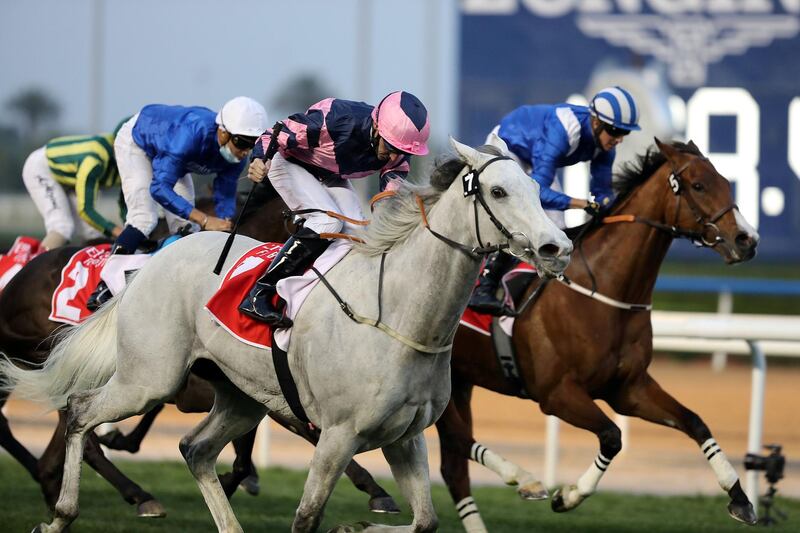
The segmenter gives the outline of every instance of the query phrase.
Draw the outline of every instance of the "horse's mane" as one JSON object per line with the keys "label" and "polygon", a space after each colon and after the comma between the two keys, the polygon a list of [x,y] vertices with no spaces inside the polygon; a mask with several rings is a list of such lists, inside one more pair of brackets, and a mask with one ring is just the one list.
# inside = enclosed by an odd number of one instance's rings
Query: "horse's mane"
{"label": "horse's mane", "polygon": [[[655,145],[651,145],[644,154],[640,154],[630,161],[625,163],[617,174],[614,183],[614,187],[616,195],[615,200],[608,211],[613,212],[615,207],[620,205],[627,198],[640,186],[646,182],[668,160]],[[703,155],[694,144],[688,144],[673,140],[670,145],[680,152],[701,156]],[[586,226],[591,225],[600,225],[596,218],[583,225],[565,229],[565,231],[569,238],[573,240],[581,234],[585,234]]]}
{"label": "horse's mane", "polygon": [[[438,159],[426,183],[413,183],[407,180],[402,183],[394,196],[380,201],[368,226],[360,231],[358,235],[365,242],[354,245],[356,250],[367,255],[380,255],[396,245],[405,241],[422,220],[416,197],[420,197],[427,208],[435,204],[462,171],[466,163],[457,156],[450,154]],[[499,149],[489,144],[476,148],[479,152],[496,156],[503,155]]]}

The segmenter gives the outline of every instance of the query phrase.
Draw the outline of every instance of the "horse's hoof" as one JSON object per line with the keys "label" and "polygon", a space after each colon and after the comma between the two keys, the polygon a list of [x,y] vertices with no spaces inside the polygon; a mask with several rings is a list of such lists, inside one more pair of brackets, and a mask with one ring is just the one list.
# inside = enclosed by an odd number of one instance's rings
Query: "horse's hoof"
{"label": "horse's hoof", "polygon": [[553,494],[551,502],[551,507],[554,512],[567,512],[577,507],[585,498],[578,493],[578,489],[574,484],[557,489]]}
{"label": "horse's hoof", "polygon": [[239,485],[239,487],[245,490],[249,494],[253,496],[257,496],[260,492],[260,485],[258,477],[255,475],[248,475]]}
{"label": "horse's hoof", "polygon": [[396,514],[400,513],[400,510],[393,498],[387,495],[387,496],[374,497],[369,500],[369,507],[371,512],[377,513]]}
{"label": "horse's hoof", "polygon": [[353,524],[343,524],[336,526],[328,531],[328,533],[354,533],[363,531],[374,524],[365,521],[361,521]]}
{"label": "horse's hoof", "polygon": [[541,482],[537,481],[520,487],[517,490],[518,494],[523,500],[532,501],[548,500],[549,495],[548,491]]}
{"label": "horse's hoof", "polygon": [[139,504],[137,507],[137,516],[145,518],[162,518],[166,516],[166,512],[163,506],[157,500],[153,499]]}
{"label": "horse's hoof", "polygon": [[757,522],[757,516],[752,505],[749,501],[744,503],[737,503],[732,501],[728,506],[728,511],[731,517],[740,522],[750,525],[755,525]]}

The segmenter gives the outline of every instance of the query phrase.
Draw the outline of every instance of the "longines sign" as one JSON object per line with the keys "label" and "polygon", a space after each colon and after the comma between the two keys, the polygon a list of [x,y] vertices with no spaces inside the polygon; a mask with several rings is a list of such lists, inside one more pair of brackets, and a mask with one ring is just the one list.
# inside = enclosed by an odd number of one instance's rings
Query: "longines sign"
{"label": "longines sign", "polygon": [[601,38],[616,46],[625,47],[641,55],[654,57],[669,65],[671,82],[680,87],[696,87],[705,84],[707,77],[707,65],[718,61],[726,56],[742,54],[753,46],[767,46],[775,39],[795,37],[800,31],[800,0],[556,0],[462,0],[464,13],[474,15],[509,15],[524,7],[537,17],[554,18],[576,13],[576,26],[586,36]]}
{"label": "longines sign", "polygon": [[[461,35],[460,133],[467,142],[480,143],[502,116],[521,104],[554,103],[585,92],[598,83],[626,85],[642,97],[642,119],[673,120],[674,128],[664,136],[693,139],[732,183],[740,210],[762,235],[761,257],[800,260],[800,141],[800,0],[462,0]],[[588,169],[575,166],[563,175],[568,194],[587,195]],[[646,135],[628,139],[623,148],[633,149],[637,140],[647,143],[654,130]],[[677,247],[677,254],[685,252],[688,259],[699,255]]]}

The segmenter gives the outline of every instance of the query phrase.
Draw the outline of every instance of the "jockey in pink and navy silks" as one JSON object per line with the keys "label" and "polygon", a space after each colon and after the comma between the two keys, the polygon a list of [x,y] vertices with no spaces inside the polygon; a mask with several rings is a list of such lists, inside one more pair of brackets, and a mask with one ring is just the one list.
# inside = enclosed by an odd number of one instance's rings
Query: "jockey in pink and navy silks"
{"label": "jockey in pink and navy silks", "polygon": [[360,202],[349,180],[366,177],[375,173],[380,175],[381,189],[395,189],[408,174],[410,157],[428,154],[429,124],[427,110],[419,99],[404,90],[388,94],[376,107],[360,102],[329,98],[312,105],[305,113],[294,114],[281,122],[277,142],[278,151],[270,162],[262,161],[263,155],[270,143],[272,132],[265,133],[257,143],[248,176],[257,183],[267,175],[270,182],[291,210],[316,209],[322,211],[305,214],[303,228],[288,241],[239,308],[244,314],[279,327],[288,327],[292,321],[271,304],[279,280],[304,270],[326,249],[330,241],[320,235],[348,232],[348,225],[326,213],[333,212],[352,219],[363,219]]}
{"label": "jockey in pink and navy silks", "polygon": [[[112,255],[105,265],[110,271],[117,255],[133,254],[157,225],[159,207],[163,208],[170,230],[174,233],[191,221],[208,230],[228,230],[231,226],[230,220],[234,215],[237,180],[258,137],[268,124],[266,111],[262,105],[249,97],[237,97],[225,103],[219,113],[206,108],[162,105],[147,105],[120,127],[114,142],[114,150],[127,212],[125,226],[112,247]],[[216,216],[208,216],[194,207],[194,187],[191,173],[214,174],[213,191]],[[105,284],[101,284],[90,299],[91,309],[109,298]]]}
{"label": "jockey in pink and navy silks", "polygon": [[[583,209],[594,215],[613,203],[612,168],[616,153],[615,148],[629,132],[641,129],[638,125],[639,114],[633,97],[620,86],[605,88],[595,95],[588,107],[568,104],[521,106],[505,116],[493,131],[506,143],[512,155],[540,186],[540,197],[542,205],[558,226],[564,227],[563,211],[567,209]],[[495,295],[503,275],[515,264],[512,256],[500,253],[489,257],[469,304],[476,311],[497,315],[504,315],[507,311]],[[557,169],[590,160],[590,189],[592,200],[571,197],[563,193],[556,182]]]}

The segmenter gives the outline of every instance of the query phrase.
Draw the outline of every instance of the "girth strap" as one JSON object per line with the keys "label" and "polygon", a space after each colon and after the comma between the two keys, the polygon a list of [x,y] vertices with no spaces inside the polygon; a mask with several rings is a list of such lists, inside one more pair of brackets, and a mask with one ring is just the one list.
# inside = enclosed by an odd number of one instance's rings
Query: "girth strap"
{"label": "girth strap", "polygon": [[287,353],[278,346],[275,340],[273,329],[272,336],[272,344],[271,349],[274,367],[281,391],[291,410],[294,415],[305,424],[310,424],[309,419],[300,401],[298,389],[294,380],[289,366]]}

